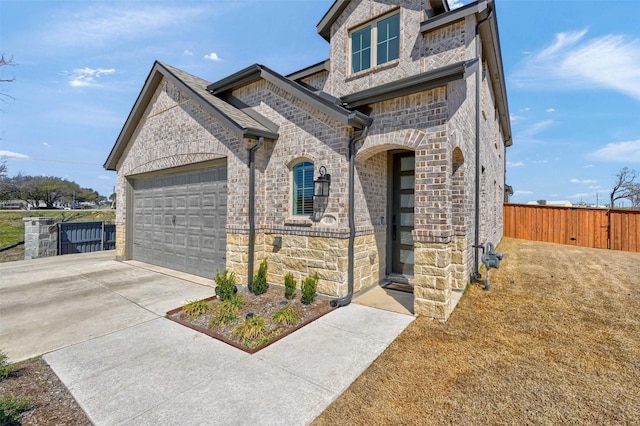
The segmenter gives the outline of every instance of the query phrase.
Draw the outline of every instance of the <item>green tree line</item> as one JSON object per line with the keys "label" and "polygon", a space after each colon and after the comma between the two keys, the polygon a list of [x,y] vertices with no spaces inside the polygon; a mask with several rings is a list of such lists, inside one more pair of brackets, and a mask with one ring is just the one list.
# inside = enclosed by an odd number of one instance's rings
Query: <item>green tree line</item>
{"label": "green tree line", "polygon": [[65,205],[69,206],[74,202],[88,202],[99,203],[107,201],[106,197],[102,196],[96,191],[90,188],[82,188],[77,183],[57,177],[49,176],[31,176],[19,174],[13,177],[6,176],[6,168],[3,163],[0,167],[0,201],[13,200],[20,200],[24,201],[33,208],[37,208],[43,205],[50,209]]}

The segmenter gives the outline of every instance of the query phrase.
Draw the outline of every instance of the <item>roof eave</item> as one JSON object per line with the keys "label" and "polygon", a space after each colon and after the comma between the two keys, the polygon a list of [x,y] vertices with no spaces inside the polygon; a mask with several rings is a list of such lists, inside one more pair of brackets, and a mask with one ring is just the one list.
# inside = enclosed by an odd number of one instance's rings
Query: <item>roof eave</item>
{"label": "roof eave", "polygon": [[212,94],[218,94],[258,81],[261,77],[262,67],[258,64],[254,64],[216,82],[210,84],[207,88]]}
{"label": "roof eave", "polygon": [[156,61],[145,81],[145,83],[138,96],[112,149],[103,166],[107,170],[116,171],[117,163],[121,155],[124,151],[126,147],[126,142],[133,134],[136,127],[133,123],[137,123],[142,117],[145,109],[140,106],[148,104],[160,83],[163,77],[162,73],[158,72],[161,65],[158,61]]}
{"label": "roof eave", "polygon": [[255,64],[208,86],[208,90],[213,94],[221,94],[254,82],[262,78],[272,84],[326,114],[342,124],[361,128],[365,125],[370,124],[369,118],[365,115],[361,113],[354,114],[353,112],[322,98],[310,91],[304,88],[294,81],[279,74],[265,66],[259,64]]}
{"label": "roof eave", "polygon": [[326,41],[330,41],[330,34],[332,25],[339,16],[347,7],[351,0],[336,0],[333,4],[317,25],[317,31]]}
{"label": "roof eave", "polygon": [[349,108],[355,108],[373,103],[382,101],[444,85],[450,82],[464,78],[468,73],[469,68],[473,66],[476,61],[462,61],[438,69],[381,85],[345,96],[341,98],[343,105]]}
{"label": "roof eave", "polygon": [[[493,82],[494,91],[496,91],[497,106],[500,116],[500,121],[506,146],[510,146],[513,144],[512,137],[512,131],[510,123],[510,116],[503,65],[495,6],[495,2],[490,0],[490,9],[484,10],[480,17],[489,16],[488,24],[485,29],[481,26],[481,35],[486,33],[492,44],[492,49],[487,49],[491,55],[490,59],[492,71],[490,71],[490,77]],[[489,15],[490,10],[494,11]]]}
{"label": "roof eave", "polygon": [[127,145],[144,113],[147,105],[151,100],[161,81],[165,78],[185,92],[190,93],[193,99],[206,111],[218,120],[228,129],[240,139],[256,139],[262,137],[273,140],[279,137],[277,132],[250,127],[243,127],[210,103],[198,93],[192,89],[158,61],[153,66],[133,107],[103,167],[108,170],[116,170],[118,162]]}
{"label": "roof eave", "polygon": [[322,71],[329,71],[329,67],[330,59],[325,60],[318,63],[297,71],[293,73],[286,75],[285,77],[295,81],[302,79]]}
{"label": "roof eave", "polygon": [[463,19],[470,15],[477,14],[477,22],[489,16],[488,24],[480,27],[482,40],[490,40],[492,48],[484,50],[484,53],[488,51],[491,57],[489,57],[490,75],[494,88],[497,92],[497,107],[499,111],[501,125],[506,146],[512,146],[512,135],[503,66],[494,0],[479,0],[462,7],[432,18],[421,23],[421,33],[425,33],[442,27]]}
{"label": "roof eave", "polygon": [[421,23],[420,30],[423,33],[448,25],[453,22],[463,19],[467,16],[480,12],[486,8],[486,0],[480,0],[445,13],[443,14],[437,15]]}

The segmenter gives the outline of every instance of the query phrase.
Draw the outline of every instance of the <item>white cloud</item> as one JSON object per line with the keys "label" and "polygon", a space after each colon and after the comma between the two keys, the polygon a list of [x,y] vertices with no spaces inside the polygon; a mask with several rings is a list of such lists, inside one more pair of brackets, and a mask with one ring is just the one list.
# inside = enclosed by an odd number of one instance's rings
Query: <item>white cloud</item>
{"label": "white cloud", "polygon": [[592,152],[589,156],[596,159],[604,161],[640,163],[640,138],[639,140],[610,143],[604,147]]}
{"label": "white cloud", "polygon": [[204,58],[210,60],[217,62],[222,61],[222,59],[214,52],[211,53],[206,55],[205,54]]}
{"label": "white cloud", "polygon": [[193,56],[193,52],[189,50],[184,50],[183,54],[184,52],[184,54],[189,56]]}
{"label": "white cloud", "polygon": [[596,180],[590,179],[585,179],[581,180],[579,179],[573,178],[569,180],[571,181],[569,182],[576,184],[592,184],[597,182]]}
{"label": "white cloud", "polygon": [[101,76],[113,74],[117,71],[112,68],[107,69],[103,68],[92,69],[92,68],[85,67],[85,68],[74,69],[70,76],[68,84],[72,87],[102,87],[97,81]]}
{"label": "white cloud", "polygon": [[521,190],[517,190],[515,191],[514,192],[514,196],[521,195],[530,195],[534,193],[531,191]]}
{"label": "white cloud", "polygon": [[90,6],[82,9],[76,10],[73,15],[57,16],[50,21],[51,25],[46,34],[42,38],[58,48],[72,46],[90,46],[111,44],[117,40],[128,41],[139,38],[144,38],[172,27],[177,27],[192,22],[197,19],[203,19],[206,9],[199,7],[177,6],[171,7],[156,3],[152,5],[140,7],[136,5],[128,8],[109,3],[95,3]]}
{"label": "white cloud", "polygon": [[547,160],[534,160],[533,163],[536,164],[547,164],[550,162]]}
{"label": "white cloud", "polygon": [[552,113],[556,111],[554,108],[549,108],[545,111],[548,113]]}
{"label": "white cloud", "polygon": [[506,163],[508,167],[519,167],[524,166],[524,162],[520,161],[515,161],[517,162],[508,162]]}
{"label": "white cloud", "polygon": [[544,88],[552,90],[575,88],[580,89],[598,87],[611,89],[640,100],[640,39],[614,34],[591,38],[587,37],[588,29],[578,31],[564,32],[556,34],[554,42],[545,48],[528,56],[519,66],[511,77],[516,86],[539,89]]}
{"label": "white cloud", "polygon": [[595,166],[592,164],[586,164],[588,165],[584,165],[583,168],[592,168]]}
{"label": "white cloud", "polygon": [[98,179],[105,180],[113,180],[114,178],[114,176],[103,175],[99,175],[98,178]]}
{"label": "white cloud", "polygon": [[24,159],[28,159],[31,158],[27,155],[5,150],[0,150],[0,158],[7,158]]}
{"label": "white cloud", "polygon": [[555,124],[554,120],[548,119],[533,123],[528,127],[516,134],[514,139],[518,140],[521,143],[526,142],[535,143],[539,142],[536,137],[540,133],[546,130],[551,127]]}
{"label": "white cloud", "polygon": [[42,142],[42,145],[48,148],[48,147],[52,146],[50,144],[46,142]]}

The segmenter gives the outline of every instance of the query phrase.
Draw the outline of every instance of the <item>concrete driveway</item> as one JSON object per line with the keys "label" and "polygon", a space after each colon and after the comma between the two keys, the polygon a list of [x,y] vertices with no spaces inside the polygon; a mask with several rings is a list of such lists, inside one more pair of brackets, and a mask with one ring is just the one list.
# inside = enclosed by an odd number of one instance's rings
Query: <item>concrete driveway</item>
{"label": "concrete driveway", "polygon": [[161,269],[151,270],[130,264],[114,261],[114,251],[60,256],[0,264],[0,348],[7,353],[11,361],[18,361],[121,330],[164,316],[168,310],[181,306],[185,301],[209,297],[214,294],[213,281],[183,274],[182,279],[161,273]]}
{"label": "concrete driveway", "polygon": [[347,388],[413,320],[411,316],[353,304],[330,313],[261,351],[252,355],[165,319],[165,312],[187,301],[212,296],[211,281],[133,262],[122,263],[112,260],[113,251],[0,264],[0,346],[15,361],[42,354],[95,425],[252,424],[308,424]]}

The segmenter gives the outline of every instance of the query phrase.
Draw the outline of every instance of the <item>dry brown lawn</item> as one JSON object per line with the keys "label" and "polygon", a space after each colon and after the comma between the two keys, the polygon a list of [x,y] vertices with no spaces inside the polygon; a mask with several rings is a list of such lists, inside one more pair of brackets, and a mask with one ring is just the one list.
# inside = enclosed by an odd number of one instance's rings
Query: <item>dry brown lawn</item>
{"label": "dry brown lawn", "polygon": [[470,286],[447,323],[435,323],[420,317],[410,325],[350,388],[316,419],[314,425],[353,424],[640,424],[640,253],[600,250],[504,238],[499,247],[506,255],[500,269],[491,271],[491,290],[486,292],[478,285]]}

